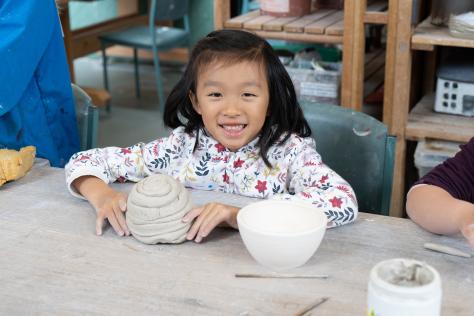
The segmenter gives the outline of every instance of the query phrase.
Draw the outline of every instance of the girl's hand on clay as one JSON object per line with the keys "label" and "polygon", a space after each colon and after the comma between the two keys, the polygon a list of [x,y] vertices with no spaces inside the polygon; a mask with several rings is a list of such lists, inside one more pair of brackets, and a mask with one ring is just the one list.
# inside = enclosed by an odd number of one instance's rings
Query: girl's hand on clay
{"label": "girl's hand on clay", "polygon": [[186,237],[189,240],[193,240],[198,243],[202,241],[203,238],[207,237],[212,230],[221,223],[224,223],[231,227],[237,229],[237,221],[236,219],[239,208],[237,207],[227,205],[218,203],[209,203],[191,210],[183,218],[183,222],[195,221],[189,230]]}
{"label": "girl's hand on clay", "polygon": [[115,231],[119,236],[130,235],[130,232],[126,224],[124,213],[126,212],[127,204],[127,194],[122,192],[111,191],[104,195],[99,204],[96,208],[97,213],[96,224],[96,231],[97,235],[102,235],[102,230],[105,225],[106,218]]}

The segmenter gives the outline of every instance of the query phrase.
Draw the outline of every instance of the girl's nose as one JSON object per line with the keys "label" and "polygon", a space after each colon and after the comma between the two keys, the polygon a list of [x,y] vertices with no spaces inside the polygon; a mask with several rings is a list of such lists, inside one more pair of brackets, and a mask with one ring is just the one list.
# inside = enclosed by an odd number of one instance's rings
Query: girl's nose
{"label": "girl's nose", "polygon": [[223,110],[223,114],[227,116],[236,116],[240,115],[241,111],[239,104],[237,101],[229,101],[231,102],[227,102],[224,109]]}

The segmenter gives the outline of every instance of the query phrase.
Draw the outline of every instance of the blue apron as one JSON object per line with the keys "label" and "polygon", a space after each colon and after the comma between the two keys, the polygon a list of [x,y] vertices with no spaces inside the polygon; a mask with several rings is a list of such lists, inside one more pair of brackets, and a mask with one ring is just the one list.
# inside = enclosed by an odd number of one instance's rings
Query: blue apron
{"label": "blue apron", "polygon": [[74,104],[69,73],[60,24],[54,0],[0,0],[0,148],[18,149],[24,146],[33,145],[37,147],[37,156],[48,159],[52,166],[61,167],[67,162],[71,155],[79,150],[79,141]]}

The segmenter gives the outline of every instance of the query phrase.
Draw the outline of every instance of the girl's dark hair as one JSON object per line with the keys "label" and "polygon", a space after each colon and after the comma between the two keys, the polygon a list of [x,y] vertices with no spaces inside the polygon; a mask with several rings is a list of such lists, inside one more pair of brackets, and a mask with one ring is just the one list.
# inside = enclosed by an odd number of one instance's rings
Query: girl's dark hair
{"label": "girl's dark hair", "polygon": [[[283,143],[294,133],[302,137],[307,137],[311,135],[311,130],[305,118],[298,102],[292,81],[284,67],[270,45],[263,39],[249,32],[237,30],[219,30],[210,33],[196,44],[192,51],[188,64],[182,77],[172,90],[166,101],[163,119],[166,126],[173,128],[184,126],[187,133],[195,131],[197,136],[200,130],[204,128],[201,116],[194,110],[189,95],[190,90],[196,96],[198,74],[202,68],[216,61],[220,61],[232,64],[244,61],[254,61],[264,63],[269,91],[269,113],[262,128],[257,146],[260,150],[260,155],[267,166],[271,167],[266,155],[270,146],[276,143]],[[195,147],[197,146],[197,137]]]}

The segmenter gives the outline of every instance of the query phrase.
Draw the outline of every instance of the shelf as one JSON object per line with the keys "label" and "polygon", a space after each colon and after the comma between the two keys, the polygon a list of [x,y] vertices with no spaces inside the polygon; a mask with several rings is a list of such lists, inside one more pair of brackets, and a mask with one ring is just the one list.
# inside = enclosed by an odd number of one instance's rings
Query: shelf
{"label": "shelf", "polygon": [[381,49],[365,54],[365,60],[364,83],[364,88],[363,95],[364,99],[368,96],[383,84],[385,77],[385,60],[386,56],[385,51],[386,50]]}
{"label": "shelf", "polygon": [[444,46],[461,47],[474,48],[474,40],[458,38],[450,35],[448,27],[441,27],[433,25],[430,22],[431,18],[429,17],[417,26],[411,40],[412,45],[412,49],[419,50],[423,50],[432,51],[435,45]]}
{"label": "shelf", "polygon": [[438,113],[433,111],[434,99],[434,94],[431,94],[424,97],[413,109],[409,114],[408,120],[405,132],[406,138],[410,140],[417,140],[429,138],[467,143],[474,134],[474,117],[467,117],[456,115]]}
{"label": "shelf", "polygon": [[[231,29],[242,29],[251,31],[264,38],[279,39],[293,41],[324,43],[342,43],[343,39],[344,21],[344,12],[341,10],[320,9],[308,15],[300,17],[275,17],[267,15],[263,15],[257,10],[231,19],[224,22],[224,27]],[[387,23],[388,16],[386,10],[388,6],[387,1],[383,0],[377,0],[368,5],[364,18],[365,23],[383,24]]]}

